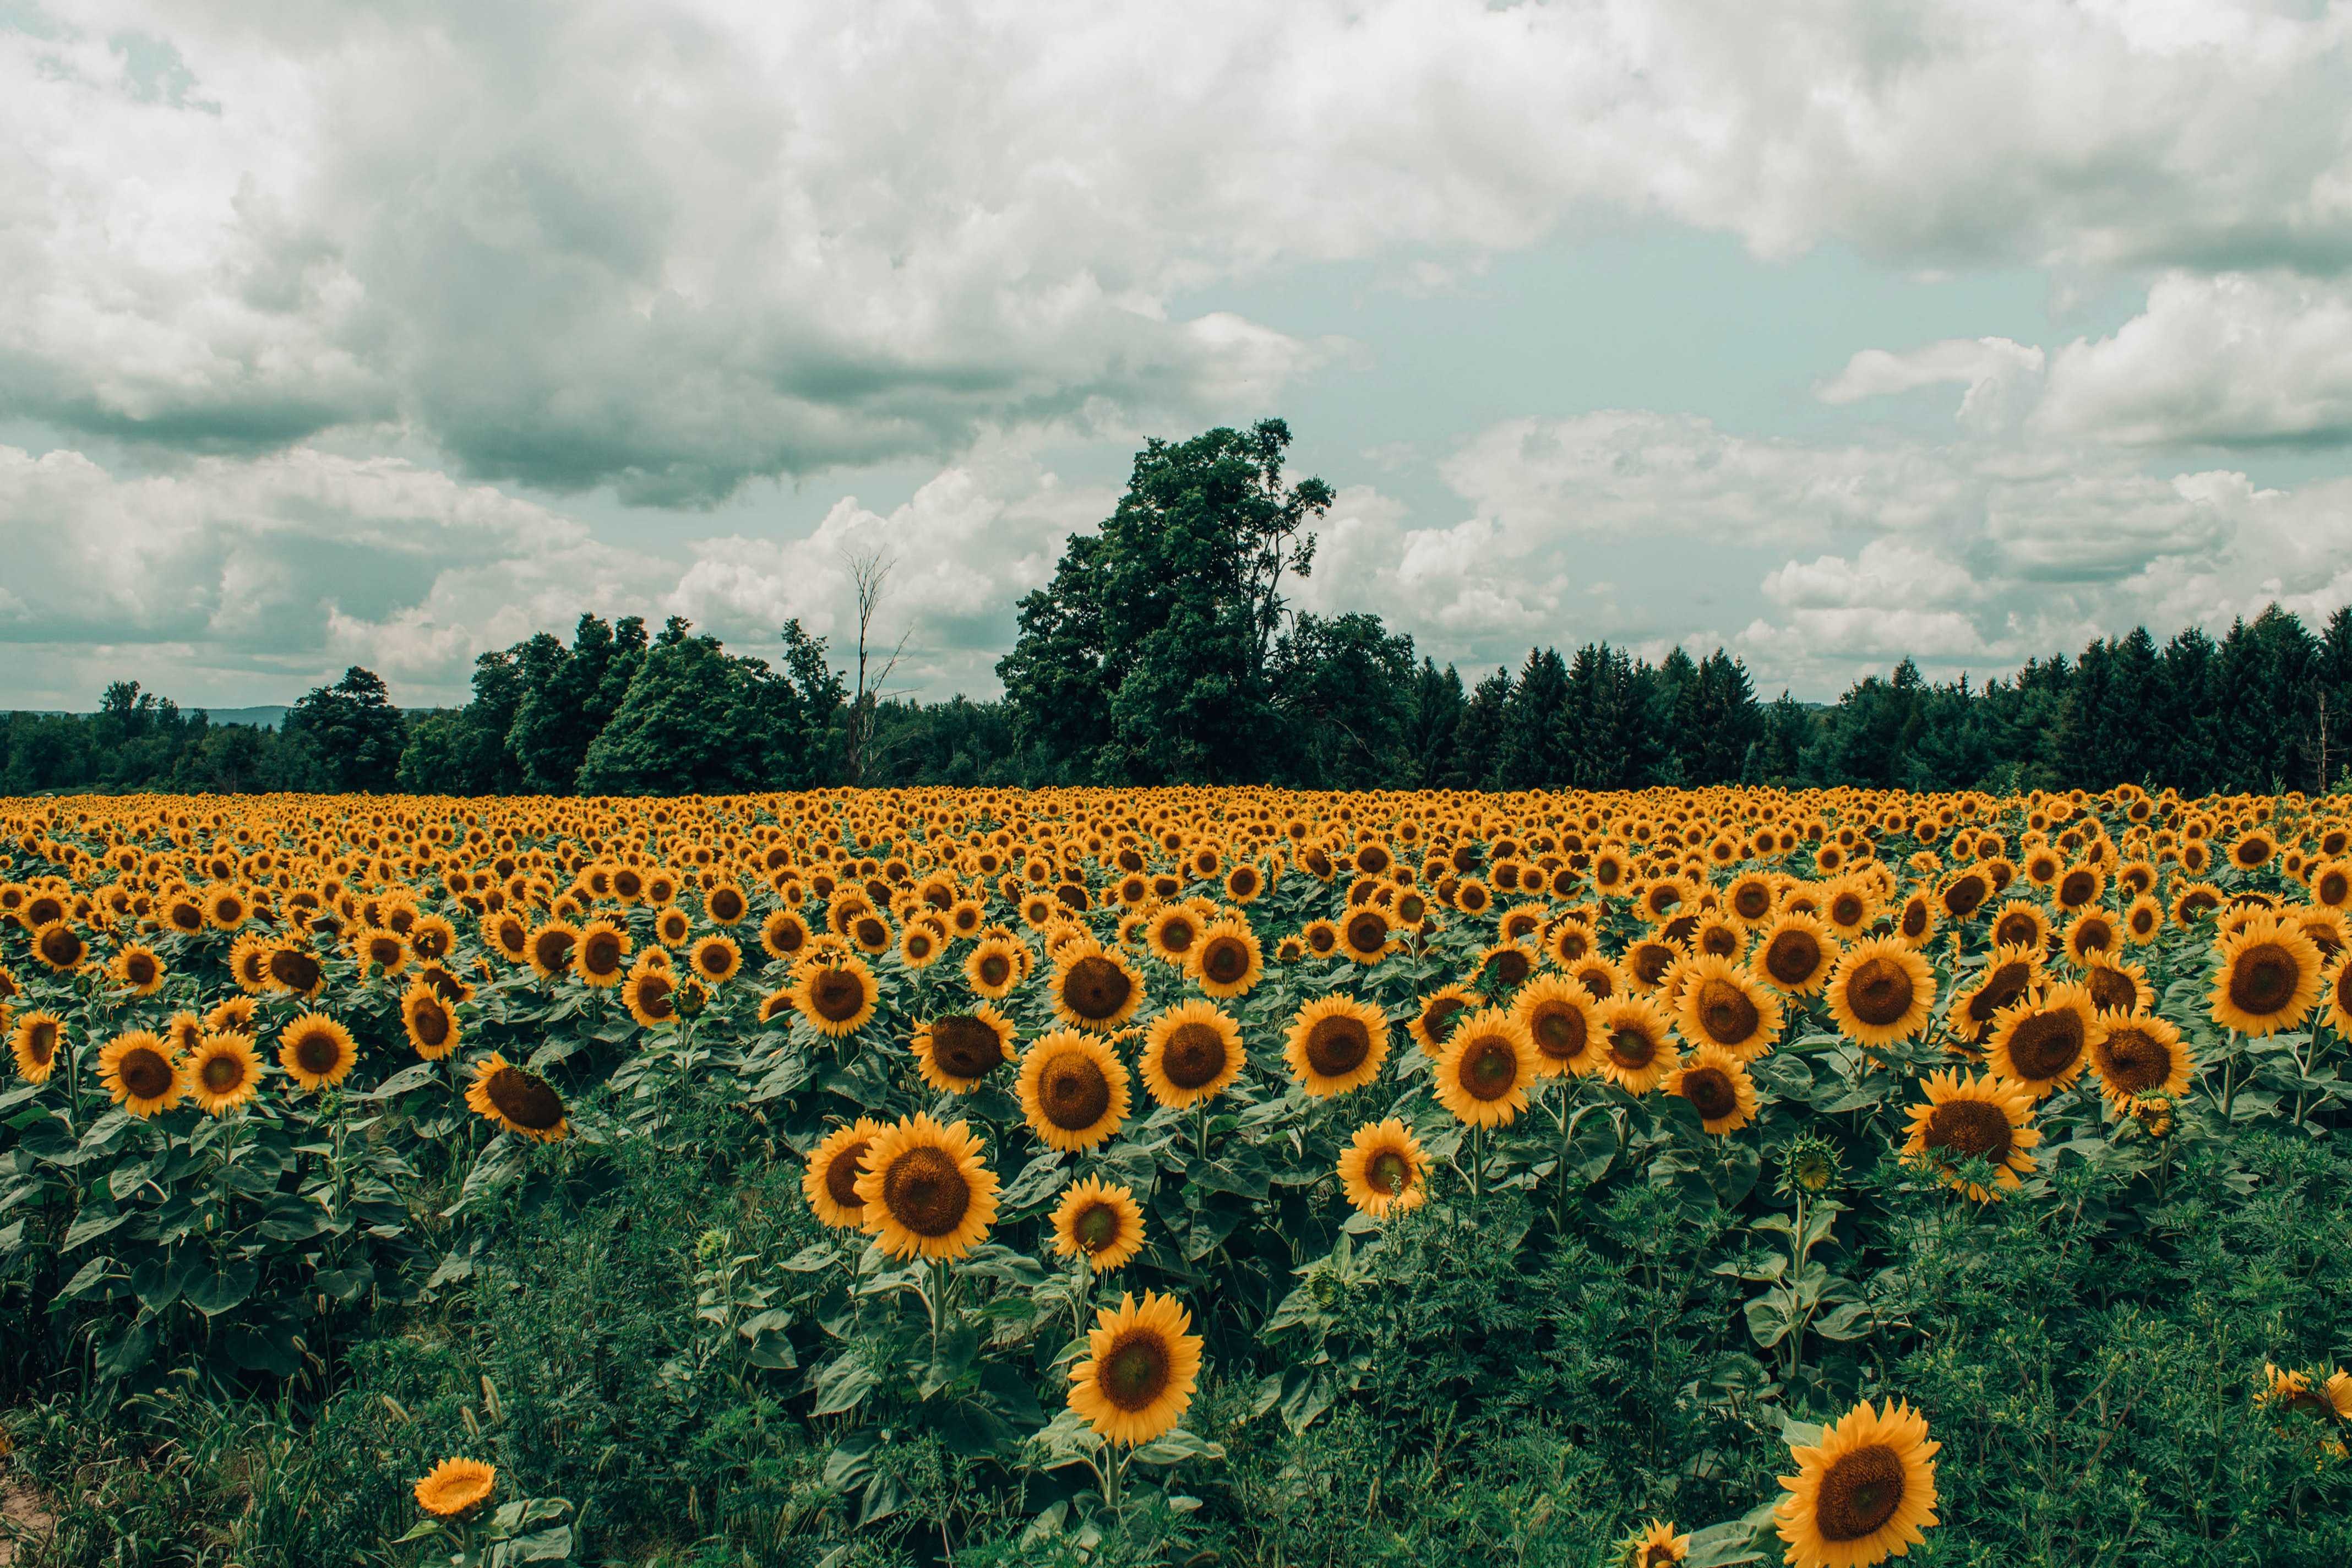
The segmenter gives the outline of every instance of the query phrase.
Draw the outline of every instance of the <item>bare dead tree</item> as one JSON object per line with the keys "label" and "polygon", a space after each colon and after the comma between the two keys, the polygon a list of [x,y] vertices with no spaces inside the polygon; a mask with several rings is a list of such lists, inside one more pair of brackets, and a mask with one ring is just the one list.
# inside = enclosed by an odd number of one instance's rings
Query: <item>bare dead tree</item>
{"label": "bare dead tree", "polygon": [[856,595],[857,617],[856,688],[849,721],[847,765],[851,784],[862,784],[876,759],[873,744],[878,705],[912,629],[903,632],[885,659],[874,642],[874,626],[896,559],[877,551],[848,559]]}

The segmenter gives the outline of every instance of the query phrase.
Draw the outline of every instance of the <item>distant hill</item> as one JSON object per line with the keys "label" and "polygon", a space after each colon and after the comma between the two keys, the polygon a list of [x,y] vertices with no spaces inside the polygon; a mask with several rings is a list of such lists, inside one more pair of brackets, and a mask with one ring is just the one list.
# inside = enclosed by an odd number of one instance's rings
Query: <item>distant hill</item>
{"label": "distant hill", "polygon": [[286,705],[265,705],[231,709],[215,708],[205,710],[211,723],[247,725],[267,729],[277,729],[289,710]]}

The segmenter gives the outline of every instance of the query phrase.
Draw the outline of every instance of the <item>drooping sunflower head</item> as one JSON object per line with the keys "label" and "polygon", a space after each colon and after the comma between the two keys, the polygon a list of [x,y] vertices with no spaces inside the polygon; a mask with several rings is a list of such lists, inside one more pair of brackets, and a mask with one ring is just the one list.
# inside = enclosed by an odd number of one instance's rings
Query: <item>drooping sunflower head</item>
{"label": "drooping sunflower head", "polygon": [[1393,1118],[1359,1128],[1339,1159],[1338,1171],[1347,1200],[1360,1211],[1376,1218],[1422,1206],[1426,1201],[1430,1161],[1420,1142],[1403,1121]]}
{"label": "drooping sunflower head", "polygon": [[2218,961],[2210,994],[2210,1014],[2215,1023],[2252,1037],[2263,1037],[2296,1026],[2309,1012],[2321,995],[2321,955],[2315,943],[2302,931],[2266,916],[2254,919],[2217,943]]}
{"label": "drooping sunflower head", "polygon": [[638,957],[622,988],[622,1000],[633,1019],[645,1028],[654,1028],[672,1021],[677,1015],[675,994],[676,982],[663,948],[647,949]]}
{"label": "drooping sunflower head", "polygon": [[1784,1005],[1780,996],[1748,971],[1726,958],[1706,953],[1689,961],[1683,973],[1681,990],[1675,1007],[1680,1033],[1693,1045],[1713,1045],[1743,1060],[1752,1060],[1772,1050],[1785,1024]]}
{"label": "drooping sunflower head", "polygon": [[357,1050],[351,1032],[338,1021],[317,1013],[305,1013],[286,1025],[279,1034],[278,1065],[306,1091],[316,1091],[341,1082],[356,1065]]}
{"label": "drooping sunflower head", "polygon": [[465,1096],[470,1110],[504,1130],[537,1142],[553,1142],[567,1136],[570,1130],[566,1108],[559,1093],[544,1078],[507,1062],[501,1054],[494,1052],[473,1066],[473,1078]]}
{"label": "drooping sunflower head", "polygon": [[1866,1400],[1824,1431],[1818,1446],[1792,1447],[1798,1474],[1780,1479],[1788,1494],[1775,1508],[1775,1525],[1793,1568],[1864,1568],[1924,1542],[1924,1531],[1937,1523],[1935,1456],[1941,1445],[1928,1439],[1927,1420],[1902,1402],[1890,1405],[1882,1415]]}
{"label": "drooping sunflower head", "polygon": [[823,1139],[810,1155],[803,1175],[803,1192],[821,1224],[835,1229],[856,1229],[863,1227],[865,1208],[856,1188],[866,1153],[883,1127],[872,1119],[861,1116],[855,1122],[836,1129]]}
{"label": "drooping sunflower head", "polygon": [[[2042,1141],[2039,1131],[2028,1126],[2033,1098],[2030,1090],[1993,1075],[1970,1077],[1953,1069],[1930,1074],[1920,1082],[1927,1102],[1909,1108],[1910,1133],[1902,1153],[1933,1166],[1943,1182],[1981,1204],[2019,1184],[2034,1169],[2036,1160],[2030,1151]],[[1992,1168],[1994,1184],[1990,1189],[1968,1173],[1967,1165],[1979,1160]]]}
{"label": "drooping sunflower head", "polygon": [[1580,984],[1559,975],[1542,975],[1519,990],[1510,1007],[1536,1050],[1538,1073],[1542,1076],[1585,1075],[1599,1071],[1596,1044],[1598,1030],[1597,1003]]}
{"label": "drooping sunflower head", "polygon": [[1949,1010],[1947,1023],[1956,1038],[1972,1046],[1981,1045],[1992,1030],[1999,1015],[2039,988],[2042,978],[2040,950],[2000,946],[1987,956],[1973,984],[1957,992]]}
{"label": "drooping sunflower head", "polygon": [[1700,1044],[1664,1079],[1661,1087],[1665,1093],[1685,1099],[1696,1111],[1706,1132],[1725,1136],[1753,1121],[1759,1105],[1754,1081],[1740,1056],[1711,1044]]}
{"label": "drooping sunflower head", "polygon": [[1421,997],[1408,1029],[1424,1054],[1433,1059],[1442,1055],[1459,1022],[1485,1003],[1485,996],[1465,985],[1450,984]]}
{"label": "drooping sunflower head", "polygon": [[55,1071],[57,1056],[64,1039],[64,1020],[56,1013],[34,1009],[18,1017],[9,1034],[10,1048],[19,1075],[33,1083],[47,1083]]}
{"label": "drooping sunflower head", "polygon": [[1680,1064],[1680,1053],[1673,1038],[1668,1016],[1654,1000],[1641,996],[1625,996],[1601,1005],[1597,1069],[1627,1093],[1643,1096],[1658,1087]]}
{"label": "drooping sunflower head", "polygon": [[1529,1087],[1538,1075],[1536,1050],[1524,1027],[1507,1010],[1485,1006],[1457,1021],[1436,1062],[1435,1092],[1441,1103],[1461,1121],[1471,1126],[1506,1126],[1527,1108]]}
{"label": "drooping sunflower head", "polygon": [[1193,1000],[1165,1010],[1149,1026],[1139,1067],[1147,1089],[1161,1106],[1182,1109],[1213,1098],[1236,1080],[1246,1060],[1240,1025],[1208,1000]]}
{"label": "drooping sunflower head", "polygon": [[1290,1072],[1309,1096],[1326,1097],[1351,1090],[1372,1082],[1380,1074],[1389,1049],[1389,1026],[1385,1016],[1370,1005],[1335,993],[1304,1005],[1294,1017],[1286,1041],[1285,1059]]}
{"label": "drooping sunflower head", "polygon": [[920,1073],[931,1087],[944,1092],[964,1093],[976,1089],[990,1074],[1012,1058],[1015,1030],[1010,1020],[994,1007],[982,1002],[968,1009],[937,1016],[919,1028],[911,1041]]}
{"label": "drooping sunflower head", "polygon": [[2130,1014],[2154,1003],[2154,993],[2144,968],[2138,964],[2123,963],[2111,956],[2098,955],[2083,966],[2083,982],[2098,1011]]}
{"label": "drooping sunflower head", "polygon": [[1060,1200],[1051,1216],[1055,1255],[1069,1258],[1084,1257],[1095,1272],[1111,1272],[1134,1259],[1144,1244],[1144,1222],[1140,1207],[1129,1187],[1089,1176],[1073,1184]]}
{"label": "drooping sunflower head", "polygon": [[1861,1045],[1882,1048],[1910,1037],[1925,1027],[1932,1016],[1936,993],[1934,975],[1924,955],[1895,937],[1864,939],[1842,954],[1826,989],[1830,1013],[1843,1033]]}
{"label": "drooping sunflower head", "polygon": [[1088,1357],[1072,1367],[1069,1404],[1102,1439],[1125,1446],[1150,1442],[1173,1428],[1188,1407],[1198,1382],[1203,1340],[1191,1333],[1189,1314],[1172,1297],[1148,1291],[1139,1304],[1129,1294],[1117,1308],[1099,1308],[1096,1325],[1088,1333]]}
{"label": "drooping sunflower head", "polygon": [[133,1117],[151,1118],[173,1106],[185,1093],[186,1082],[166,1043],[158,1036],[143,1029],[122,1033],[101,1048],[99,1061],[101,1082],[114,1102]]}
{"label": "drooping sunflower head", "polygon": [[1123,953],[1083,936],[1066,943],[1055,956],[1048,989],[1055,1016],[1070,1027],[1096,1033],[1110,1033],[1127,1025],[1140,1006],[1145,994],[1141,978]]}
{"label": "drooping sunflower head", "polygon": [[865,1154],[855,1189],[863,1207],[863,1226],[887,1255],[901,1258],[950,1259],[963,1256],[984,1238],[997,1214],[999,1182],[982,1158],[982,1141],[964,1121],[945,1125],[919,1113],[877,1132]]}

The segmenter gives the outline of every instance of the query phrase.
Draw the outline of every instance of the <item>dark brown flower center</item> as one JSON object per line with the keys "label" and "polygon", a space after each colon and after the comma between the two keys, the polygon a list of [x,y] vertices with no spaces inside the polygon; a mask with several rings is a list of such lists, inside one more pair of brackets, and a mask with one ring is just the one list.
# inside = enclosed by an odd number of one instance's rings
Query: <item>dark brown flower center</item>
{"label": "dark brown flower center", "polygon": [[1504,987],[1515,987],[1525,981],[1532,968],[1532,961],[1525,952],[1517,948],[1506,948],[1495,955],[1490,966],[1490,972]]}
{"label": "dark brown flower center", "polygon": [[1745,1044],[1754,1037],[1762,1020],[1759,1008],[1740,986],[1722,978],[1711,976],[1699,983],[1695,1008],[1703,1029],[1715,1043],[1727,1047]]}
{"label": "dark brown flower center", "polygon": [[1097,1201],[1080,1211],[1072,1223],[1072,1233],[1081,1249],[1090,1256],[1098,1253],[1111,1246],[1118,1240],[1121,1227],[1121,1216],[1112,1205]]}
{"label": "dark brown flower center", "polygon": [[1734,1115],[1739,1107],[1737,1087],[1729,1074],[1717,1067],[1701,1067],[1685,1072],[1680,1081],[1682,1093],[1705,1121],[1716,1121]]}
{"label": "dark brown flower center", "polygon": [[242,1058],[228,1052],[220,1052],[205,1058],[200,1070],[200,1079],[206,1091],[216,1095],[230,1092],[241,1086],[246,1079],[247,1072]]}
{"label": "dark brown flower center", "polygon": [[865,987],[856,972],[844,969],[826,968],[812,978],[808,991],[813,1009],[825,1021],[836,1024],[846,1023],[863,1009],[867,1000]]}
{"label": "dark brown flower center", "polygon": [[1066,1132],[1080,1132],[1093,1129],[1106,1117],[1114,1098],[1111,1084],[1100,1066],[1087,1056],[1073,1051],[1057,1055],[1044,1066],[1037,1079],[1037,1098],[1047,1121]]}
{"label": "dark brown flower center", "polygon": [[1800,985],[1809,981],[1821,966],[1822,952],[1820,942],[1811,932],[1792,929],[1777,933],[1767,947],[1763,961],[1766,971],[1776,983],[1784,985]]}
{"label": "dark brown flower center", "polygon": [[158,1049],[143,1045],[131,1049],[120,1059],[117,1069],[119,1079],[131,1097],[141,1100],[156,1100],[170,1092],[175,1075],[169,1060]]}
{"label": "dark brown flower center", "polygon": [[935,1020],[930,1030],[933,1062],[950,1076],[966,1079],[979,1079],[1003,1062],[1005,1056],[998,1031],[982,1019],[970,1016],[953,1015]]}
{"label": "dark brown flower center", "polygon": [[1971,1021],[1980,1024],[1989,1021],[2000,1010],[2011,1005],[2024,994],[2032,977],[2032,964],[2023,961],[2011,961],[1999,966],[1987,976],[1969,1003],[1966,1011]]}
{"label": "dark brown flower center", "polygon": [[2019,1074],[2030,1081],[2039,1082],[2057,1078],[2077,1060],[2085,1046],[2085,1033],[2081,1016],[2069,1007],[2032,1014],[2020,1020],[2010,1039],[2010,1054]]}
{"label": "dark brown flower center", "polygon": [[1658,1053],[1658,1043],[1644,1028],[1620,1026],[1612,1030],[1609,1037],[1608,1051],[1614,1064],[1624,1069],[1638,1070],[1650,1065]]}
{"label": "dark brown flower center", "polygon": [[42,932],[39,944],[42,956],[52,965],[58,968],[70,967],[79,963],[85,951],[85,944],[77,933],[61,926],[53,926]]}
{"label": "dark brown flower center", "polygon": [[436,1047],[448,1039],[450,1018],[437,1002],[430,999],[422,999],[412,1007],[410,1023],[418,1043],[429,1047]]}
{"label": "dark brown flower center", "polygon": [[1422,1026],[1432,1041],[1442,1044],[1449,1037],[1457,1015],[1464,1011],[1467,1005],[1461,997],[1450,995],[1440,995],[1430,1000],[1425,1005],[1421,1016]]}
{"label": "dark brown flower center", "polygon": [[1364,1169],[1365,1184],[1375,1192],[1387,1196],[1393,1196],[1404,1191],[1411,1182],[1411,1164],[1402,1152],[1392,1149],[1382,1149],[1367,1161]]}
{"label": "dark brown flower center", "polygon": [[1201,961],[1202,973],[1210,980],[1221,984],[1237,984],[1246,975],[1249,966],[1249,954],[1246,945],[1236,937],[1220,935],[1204,947]]}
{"label": "dark brown flower center", "polygon": [[268,968],[272,978],[291,991],[306,994],[314,991],[321,980],[321,970],[318,960],[310,953],[293,948],[279,948],[268,954]]}
{"label": "dark brown flower center", "polygon": [[883,1202],[889,1215],[907,1229],[925,1237],[940,1237],[956,1230],[971,1205],[971,1185],[958,1163],[946,1152],[931,1146],[919,1146],[902,1152],[888,1165],[883,1183]]}
{"label": "dark brown flower center", "polygon": [[1158,1332],[1149,1330],[1132,1330],[1122,1335],[1097,1363],[1096,1381],[1097,1388],[1109,1402],[1124,1412],[1139,1412],[1150,1406],[1166,1390],[1173,1372],[1168,1345]]}
{"label": "dark brown flower center", "polygon": [[2091,969],[2086,974],[2086,984],[2097,1009],[2129,1012],[2137,1006],[2138,997],[2137,985],[2130,975],[2120,969],[2101,965]]}
{"label": "dark brown flower center", "polygon": [[2092,873],[2084,870],[2075,870],[2069,873],[2061,879],[2057,891],[2058,900],[2063,908],[2077,908],[2090,901],[2096,890],[2096,881]]}
{"label": "dark brown flower center", "polygon": [[1371,1054],[1370,1032],[1360,1019],[1347,1014],[1336,1014],[1319,1018],[1307,1029],[1304,1043],[1304,1054],[1312,1070],[1324,1077],[1342,1077],[1358,1070]]}
{"label": "dark brown flower center", "polygon": [[1065,978],[1062,990],[1064,1004],[1080,1018],[1096,1023],[1116,1016],[1126,1005],[1133,994],[1133,983],[1121,967],[1102,955],[1087,954],[1071,966]]}
{"label": "dark brown flower center", "polygon": [[2252,944],[2237,954],[2230,969],[2227,989],[2229,999],[2239,1010],[2257,1017],[2277,1013],[2291,1004],[2301,973],[2293,954],[2279,943],[2265,942]]}
{"label": "dark brown flower center", "polygon": [[1367,911],[1351,916],[1346,925],[1346,939],[1350,950],[1364,953],[1373,952],[1384,946],[1390,934],[1386,920],[1379,914]]}
{"label": "dark brown flower center", "polygon": [[712,918],[722,922],[730,922],[741,918],[746,909],[745,901],[740,892],[733,888],[721,888],[713,891],[707,902],[707,910]]}
{"label": "dark brown flower center", "polygon": [[1880,955],[1866,959],[1850,976],[1846,988],[1846,1005],[1859,1021],[1871,1027],[1885,1027],[1897,1023],[1911,1009],[1915,997],[1915,985],[1912,974],[1898,963]]}
{"label": "dark brown flower center", "polygon": [[1458,1071],[1460,1084],[1474,1099],[1487,1103],[1509,1095],[1517,1079],[1518,1065],[1517,1055],[1507,1041],[1490,1037],[1472,1040],[1465,1046]]}
{"label": "dark brown flower center", "polygon": [[623,954],[619,933],[601,931],[588,936],[582,944],[579,963],[582,968],[587,973],[600,977],[619,972]]}
{"label": "dark brown flower center", "polygon": [[1161,1071],[1179,1089],[1196,1090],[1213,1081],[1224,1071],[1230,1057],[1227,1043],[1222,1033],[1209,1024],[1188,1020],[1171,1032],[1161,1051]]}
{"label": "dark brown flower center", "polygon": [[1980,906],[1990,891],[1984,878],[1970,872],[1957,879],[1943,894],[1943,903],[1947,910],[1956,918],[1964,919]]}
{"label": "dark brown flower center", "polygon": [[856,1189],[861,1165],[871,1144],[871,1140],[858,1140],[848,1144],[835,1153],[824,1173],[824,1182],[828,1196],[839,1207],[855,1212],[862,1210],[863,1203]]}
{"label": "dark brown flower center", "polygon": [[1197,937],[1197,931],[1190,920],[1175,918],[1164,922],[1160,929],[1160,941],[1164,950],[1180,954],[1189,952]]}
{"label": "dark brown flower center", "polygon": [[57,1026],[46,1020],[33,1022],[26,1029],[25,1037],[27,1053],[36,1066],[47,1065],[53,1058],[58,1042],[58,1033]]}
{"label": "dark brown flower center", "polygon": [[2095,1054],[2101,1074],[2115,1089],[2137,1095],[2163,1083],[2170,1076],[2174,1063],[2170,1049],[2150,1031],[2137,1025],[2123,1024],[2112,1027]]}
{"label": "dark brown flower center", "polygon": [[2005,916],[1996,923],[1993,935],[1995,942],[2001,944],[2032,947],[2041,941],[2042,927],[2039,920],[2032,913],[2020,910]]}
{"label": "dark brown flower center", "polygon": [[657,971],[648,971],[640,976],[637,983],[636,996],[639,1010],[650,1016],[658,1019],[669,1017],[673,1011],[672,994],[673,987],[667,977]]}
{"label": "dark brown flower center", "polygon": [[1759,920],[1770,910],[1771,891],[1768,886],[1756,882],[1744,882],[1734,890],[1731,902],[1733,910],[1741,919],[1750,921]]}
{"label": "dark brown flower center", "polygon": [[1984,1157],[1997,1162],[2010,1154],[2013,1141],[2013,1129],[2006,1113],[1998,1106],[1980,1100],[1954,1100],[1937,1106],[1928,1119],[1923,1140],[1928,1147],[1962,1158]]}
{"label": "dark brown flower center", "polygon": [[529,1131],[548,1131],[562,1123],[565,1112],[562,1100],[551,1085],[536,1075],[508,1065],[493,1071],[486,1088],[487,1096],[509,1121]]}
{"label": "dark brown flower center", "polygon": [[341,1040],[325,1029],[310,1029],[298,1037],[293,1053],[295,1063],[301,1070],[313,1076],[325,1076],[334,1071],[342,1060]]}
{"label": "dark brown flower center", "polygon": [[1899,1457],[1889,1447],[1876,1443],[1840,1456],[1822,1477],[1818,1498],[1816,1521],[1822,1536],[1832,1543],[1861,1540],[1885,1526],[1900,1507],[1904,1494],[1904,1469]]}
{"label": "dark brown flower center", "polygon": [[[536,934],[532,940],[533,955],[539,965],[549,970],[560,970],[567,965],[574,940],[573,934],[566,931],[545,931]],[[378,961],[389,963],[392,959],[388,956]]]}
{"label": "dark brown flower center", "polygon": [[1589,1028],[1582,1009],[1566,1003],[1549,1001],[1538,1005],[1529,1020],[1530,1031],[1539,1051],[1549,1058],[1570,1063],[1583,1056],[1589,1042]]}

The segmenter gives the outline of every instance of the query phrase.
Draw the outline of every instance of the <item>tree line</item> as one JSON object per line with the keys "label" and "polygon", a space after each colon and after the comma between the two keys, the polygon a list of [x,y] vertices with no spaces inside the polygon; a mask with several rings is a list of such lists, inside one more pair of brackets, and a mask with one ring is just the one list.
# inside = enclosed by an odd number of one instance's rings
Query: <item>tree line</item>
{"label": "tree line", "polygon": [[1831,707],[1759,698],[1742,662],[1720,648],[1696,659],[1677,646],[1655,664],[1605,642],[1532,649],[1522,663],[1466,680],[1370,613],[1294,613],[1283,586],[1313,572],[1314,523],[1333,500],[1320,479],[1284,482],[1287,426],[1272,421],[1145,447],[1118,508],[1097,533],[1070,536],[1051,581],[1020,601],[1016,644],[998,664],[1003,697],[929,703],[877,693],[864,680],[863,635],[878,577],[861,571],[857,679],[835,669],[825,640],[787,622],[773,661],[734,651],[676,616],[650,635],[642,617],[582,616],[569,642],[549,632],[478,655],[463,707],[404,714],[363,668],[306,694],[276,731],[215,723],[126,681],[109,687],[95,715],[10,714],[0,727],[0,794],[76,788],[622,795],[802,789],[829,784],[1270,784],[1306,788],[1601,789],[1745,784],[2000,790],[2172,784],[2189,794],[2352,787],[2352,608],[2338,609],[2316,633],[2275,605],[2218,638],[2191,626],[2161,645],[2143,627],[1981,682],[1929,683],[1911,660],[1855,683]]}

